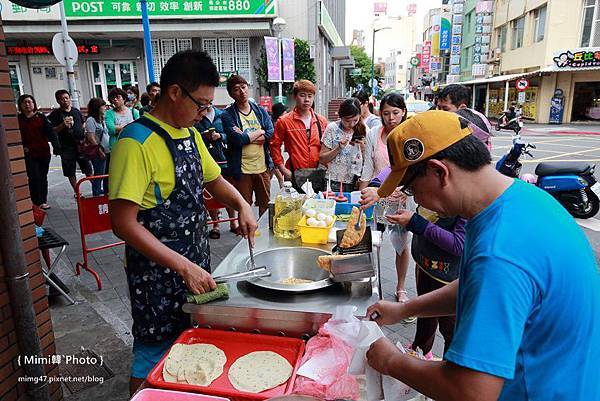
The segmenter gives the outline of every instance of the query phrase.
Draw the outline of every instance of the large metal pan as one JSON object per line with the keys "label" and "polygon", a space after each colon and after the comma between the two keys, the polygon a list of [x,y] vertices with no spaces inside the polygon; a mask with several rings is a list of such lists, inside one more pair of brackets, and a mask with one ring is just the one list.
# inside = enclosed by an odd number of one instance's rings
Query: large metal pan
{"label": "large metal pan", "polygon": [[[265,266],[272,274],[268,277],[259,278],[248,281],[252,284],[267,289],[294,293],[298,293],[317,290],[331,286],[335,283],[329,278],[329,273],[317,266],[317,256],[330,254],[322,249],[298,247],[281,247],[267,250],[256,254],[255,259],[256,265]],[[313,280],[311,283],[290,285],[280,283],[281,280],[286,279],[291,277],[302,279]],[[247,268],[250,269],[251,260],[247,260]]]}

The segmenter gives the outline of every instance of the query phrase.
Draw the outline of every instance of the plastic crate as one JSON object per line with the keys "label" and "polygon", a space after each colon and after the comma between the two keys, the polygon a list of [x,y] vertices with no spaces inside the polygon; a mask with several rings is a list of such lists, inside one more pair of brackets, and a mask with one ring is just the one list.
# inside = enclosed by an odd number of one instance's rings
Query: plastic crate
{"label": "plastic crate", "polygon": [[310,209],[317,211],[317,213],[323,213],[331,216],[335,215],[336,202],[332,199],[320,199],[310,198],[305,201],[302,207],[303,214],[306,214],[306,211]]}
{"label": "plastic crate", "polygon": [[[356,203],[352,203],[349,201],[347,202],[336,202],[335,214],[340,215],[351,214],[352,208],[355,207],[360,207],[360,204]],[[367,219],[372,219],[374,210],[374,206],[372,206],[367,209],[364,212]],[[349,200],[351,199],[351,192],[343,192],[344,196]]]}
{"label": "plastic crate", "polygon": [[229,401],[229,399],[225,398],[200,394],[156,389],[147,388],[139,391],[130,401],[162,401],[166,400],[173,401]]}
{"label": "plastic crate", "polygon": [[334,225],[336,220],[335,216],[333,216],[333,222],[329,226],[325,227],[315,227],[306,225],[307,216],[303,216],[303,217],[297,225],[299,229],[301,235],[301,239],[303,243],[319,244],[327,244],[329,235],[329,232]]}

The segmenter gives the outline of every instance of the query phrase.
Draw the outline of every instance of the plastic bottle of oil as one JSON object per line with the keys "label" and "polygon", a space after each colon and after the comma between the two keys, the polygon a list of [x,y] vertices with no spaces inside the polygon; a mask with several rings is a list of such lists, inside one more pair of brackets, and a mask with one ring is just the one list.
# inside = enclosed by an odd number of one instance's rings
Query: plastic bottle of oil
{"label": "plastic bottle of oil", "polygon": [[286,239],[294,239],[299,237],[300,234],[296,224],[302,219],[302,207],[303,199],[292,186],[291,182],[285,181],[280,193],[276,196],[275,203],[275,213],[273,221],[273,230],[276,237]]}

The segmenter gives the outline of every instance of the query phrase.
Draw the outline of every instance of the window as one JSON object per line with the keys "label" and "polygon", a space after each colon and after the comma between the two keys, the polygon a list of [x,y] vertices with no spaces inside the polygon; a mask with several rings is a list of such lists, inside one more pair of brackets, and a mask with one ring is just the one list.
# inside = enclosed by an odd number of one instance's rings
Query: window
{"label": "window", "polygon": [[472,17],[473,13],[471,12],[465,15],[465,33],[469,33],[471,31],[471,27]]}
{"label": "window", "polygon": [[525,16],[512,21],[512,44],[511,49],[515,49],[519,48],[523,46],[524,29],[525,23]]}
{"label": "window", "polygon": [[497,48],[499,48],[501,52],[505,52],[506,50],[507,27],[507,24],[504,24],[504,25],[497,29]]}
{"label": "window", "polygon": [[546,20],[547,6],[545,5],[535,10],[534,11],[534,42],[539,42],[544,39],[545,31],[545,24]]}
{"label": "window", "polygon": [[191,49],[192,47],[192,39],[154,39],[152,42],[152,49],[154,61],[153,65],[154,69],[155,79],[158,81],[160,77],[160,73],[165,64],[173,55],[179,51]]}
{"label": "window", "polygon": [[211,57],[216,65],[219,71],[223,73],[228,72],[236,72],[245,78],[249,82],[251,82],[250,53],[250,46],[248,38],[207,38],[202,40],[202,44],[203,50],[207,52]]}
{"label": "window", "polygon": [[581,47],[600,46],[600,30],[599,26],[600,22],[600,16],[598,10],[600,5],[598,0],[585,0],[582,19],[582,30]]}
{"label": "window", "polygon": [[129,61],[91,61],[91,75],[93,79],[92,85],[92,89],[93,96],[107,99],[109,91],[115,87],[124,88],[131,85],[137,85],[137,66],[135,62]]}

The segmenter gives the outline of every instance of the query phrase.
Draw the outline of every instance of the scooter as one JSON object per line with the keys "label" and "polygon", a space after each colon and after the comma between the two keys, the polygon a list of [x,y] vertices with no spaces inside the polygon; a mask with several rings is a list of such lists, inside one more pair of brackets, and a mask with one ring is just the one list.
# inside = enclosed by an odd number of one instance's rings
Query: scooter
{"label": "scooter", "polygon": [[[594,177],[595,165],[581,162],[571,163],[540,163],[536,166],[535,174],[523,174],[520,178],[525,181],[533,184],[549,193],[558,200],[573,217],[583,219],[591,218],[597,214],[600,209],[600,185]],[[496,163],[496,168],[501,174],[518,179],[522,165],[519,159],[525,155],[533,157],[529,149],[535,149],[534,145],[525,143],[519,140],[515,140],[510,151]]]}
{"label": "scooter", "polygon": [[504,119],[508,115],[509,111],[505,109],[499,116],[495,127],[496,131],[500,131],[502,129],[508,129],[514,131],[515,137],[520,138],[520,133],[523,127],[523,123],[521,115],[518,112],[515,117],[509,120],[504,124],[501,123]]}

